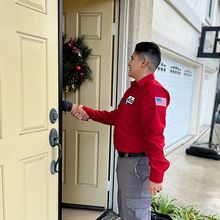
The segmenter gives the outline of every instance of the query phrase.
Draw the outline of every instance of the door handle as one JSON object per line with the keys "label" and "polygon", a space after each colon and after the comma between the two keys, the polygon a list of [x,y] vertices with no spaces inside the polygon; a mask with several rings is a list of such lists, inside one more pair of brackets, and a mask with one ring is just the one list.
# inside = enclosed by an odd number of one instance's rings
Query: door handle
{"label": "door handle", "polygon": [[58,146],[58,158],[56,161],[54,160],[53,159],[50,165],[50,168],[51,174],[55,175],[53,174],[58,173],[58,165],[62,157],[62,147],[60,143],[57,143],[53,146],[52,147]]}
{"label": "door handle", "polygon": [[53,127],[50,131],[49,138],[49,142],[52,148],[53,147],[54,147],[56,143],[57,143],[60,138],[59,137],[56,129],[54,128]]}
{"label": "door handle", "polygon": [[57,131],[55,128],[52,128],[49,135],[49,142],[52,148],[54,148],[56,145],[58,148],[58,156],[57,160],[52,160],[51,164],[50,165],[50,171],[52,175],[53,173],[53,175],[58,172],[58,165],[61,160],[62,156],[62,147],[60,143],[59,144],[59,139]]}

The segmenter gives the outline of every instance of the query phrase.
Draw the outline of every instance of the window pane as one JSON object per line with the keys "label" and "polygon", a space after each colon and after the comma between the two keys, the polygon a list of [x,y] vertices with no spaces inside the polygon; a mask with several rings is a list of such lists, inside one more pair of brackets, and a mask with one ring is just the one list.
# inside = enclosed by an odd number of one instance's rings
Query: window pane
{"label": "window pane", "polygon": [[215,35],[217,33],[214,31],[207,31],[205,37],[203,52],[206,53],[212,53],[213,51],[215,39]]}

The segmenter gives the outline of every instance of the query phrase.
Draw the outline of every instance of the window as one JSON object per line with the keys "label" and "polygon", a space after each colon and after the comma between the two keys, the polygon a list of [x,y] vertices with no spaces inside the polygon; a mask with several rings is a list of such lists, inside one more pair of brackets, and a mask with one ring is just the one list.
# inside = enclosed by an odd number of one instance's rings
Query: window
{"label": "window", "polygon": [[182,71],[180,67],[173,65],[175,66],[171,66],[170,69],[170,73],[181,75],[181,71]]}
{"label": "window", "polygon": [[187,69],[185,70],[184,71],[184,76],[188,77],[192,77],[192,71]]}
{"label": "window", "polygon": [[162,62],[161,62],[157,69],[160,71],[166,72],[166,64],[165,64]]}

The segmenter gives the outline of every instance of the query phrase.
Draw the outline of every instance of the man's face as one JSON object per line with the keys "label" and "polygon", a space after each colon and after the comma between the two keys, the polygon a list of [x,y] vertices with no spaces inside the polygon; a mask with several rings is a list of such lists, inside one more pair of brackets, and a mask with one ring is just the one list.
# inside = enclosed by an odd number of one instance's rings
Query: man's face
{"label": "man's face", "polygon": [[130,61],[128,62],[129,70],[128,75],[133,78],[135,79],[141,74],[142,68],[141,70],[142,62],[143,62],[138,56],[135,52],[134,52],[131,57]]}

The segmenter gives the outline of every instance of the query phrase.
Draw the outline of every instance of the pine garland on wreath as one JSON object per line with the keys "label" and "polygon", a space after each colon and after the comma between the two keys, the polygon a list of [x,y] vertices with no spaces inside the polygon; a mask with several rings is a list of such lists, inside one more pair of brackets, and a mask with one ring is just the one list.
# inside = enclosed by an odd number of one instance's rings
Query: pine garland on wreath
{"label": "pine garland on wreath", "polygon": [[63,85],[65,89],[66,93],[79,89],[83,82],[87,80],[87,79],[91,80],[91,74],[92,72],[88,65],[87,61],[89,56],[91,53],[91,49],[85,44],[84,40],[84,36],[79,37],[74,39],[70,38],[70,40],[66,42],[65,43],[66,37],[64,34],[63,39]]}

